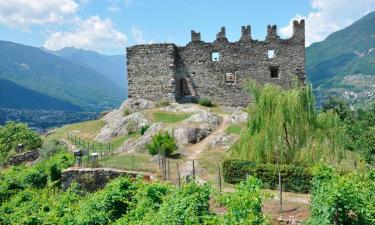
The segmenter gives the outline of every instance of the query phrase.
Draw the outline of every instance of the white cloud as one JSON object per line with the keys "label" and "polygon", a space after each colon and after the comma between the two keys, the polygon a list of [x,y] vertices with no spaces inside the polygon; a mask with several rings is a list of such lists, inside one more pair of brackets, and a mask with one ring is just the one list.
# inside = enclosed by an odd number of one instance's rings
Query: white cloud
{"label": "white cloud", "polygon": [[28,30],[30,26],[35,25],[41,25],[55,23],[61,23],[66,16],[72,15],[76,12],[78,8],[78,4],[73,0],[0,0],[0,23],[4,24],[10,27],[14,27],[23,30]]}
{"label": "white cloud", "polygon": [[51,34],[49,38],[45,42],[43,46],[48,49],[53,50],[57,50],[66,47],[73,47],[85,49],[90,50],[101,51],[108,48],[123,48],[127,41],[127,36],[123,33],[115,29],[111,20],[108,18],[104,20],[100,19],[98,16],[94,16],[87,19],[83,20],[77,17],[74,22],[74,27],[72,31],[56,32]]}
{"label": "white cloud", "polygon": [[[349,25],[355,21],[359,19],[368,13],[375,10],[375,0],[312,0],[311,3],[312,8],[314,11],[310,13],[306,16],[306,44],[307,46],[315,42],[321,41],[325,39],[328,35]],[[289,23],[289,25],[280,29],[281,35],[286,36],[290,36],[292,33],[292,23]],[[294,19],[300,19],[305,17],[298,15]]]}
{"label": "white cloud", "polygon": [[144,44],[145,42],[144,35],[143,37],[143,33],[137,26],[133,26],[135,27],[132,27],[131,32],[133,38],[137,44]]}
{"label": "white cloud", "polygon": [[120,7],[116,5],[112,5],[108,7],[107,10],[111,12],[119,12],[120,11]]}

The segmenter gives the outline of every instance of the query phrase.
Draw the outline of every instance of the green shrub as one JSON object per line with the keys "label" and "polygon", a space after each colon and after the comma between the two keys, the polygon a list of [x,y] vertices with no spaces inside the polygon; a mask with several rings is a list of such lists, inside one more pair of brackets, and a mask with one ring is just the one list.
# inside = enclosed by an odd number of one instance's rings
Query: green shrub
{"label": "green shrub", "polygon": [[8,122],[5,126],[0,126],[0,164],[5,162],[6,158],[11,150],[14,150],[18,144],[24,144],[24,150],[31,150],[36,149],[42,146],[42,140],[37,133],[32,130],[28,128],[26,124],[12,122]]}
{"label": "green shrub", "polygon": [[320,166],[319,168],[314,170],[313,189],[312,193],[311,216],[306,224],[311,225],[347,224],[352,225],[358,224],[365,225],[375,224],[375,171],[357,172],[340,175],[338,172],[331,168],[326,166]]}
{"label": "green shrub", "polygon": [[172,135],[167,132],[160,132],[158,133],[152,137],[152,139],[151,143],[147,145],[147,148],[149,152],[151,155],[162,154],[170,155],[172,153],[177,149],[177,145],[173,135]]}
{"label": "green shrub", "polygon": [[151,125],[146,125],[142,126],[140,130],[140,134],[143,136],[147,130],[150,126]]}
{"label": "green shrub", "polygon": [[266,224],[261,210],[262,206],[262,202],[260,194],[261,182],[260,180],[254,177],[250,176],[245,180],[236,185],[234,193],[226,193],[219,198],[219,201],[228,209],[228,213],[224,214],[223,219],[222,217],[223,222],[219,224],[242,224],[257,225]]}
{"label": "green shrub", "polygon": [[[278,169],[277,165],[273,164],[257,164],[250,161],[242,160],[226,160],[223,164],[223,175],[226,182],[234,184],[244,180],[247,176],[251,175],[259,178],[262,182],[264,188],[274,189],[278,189]],[[282,178],[283,188],[286,191],[290,191],[303,193],[307,193],[311,188],[312,172],[311,174],[310,169],[303,167],[291,165],[281,165],[280,169]]]}
{"label": "green shrub", "polygon": [[32,187],[39,188],[44,188],[47,184],[48,178],[48,174],[44,171],[41,169],[33,169],[28,173],[26,175],[24,181],[27,184]]}
{"label": "green shrub", "polygon": [[126,116],[130,115],[131,113],[129,109],[125,108],[123,112],[123,115]]}
{"label": "green shrub", "polygon": [[209,99],[205,97],[201,98],[200,98],[198,102],[200,105],[207,107],[213,107],[215,106],[213,102]]}
{"label": "green shrub", "polygon": [[170,102],[168,100],[164,99],[157,102],[157,104],[158,107],[165,107],[170,105]]}
{"label": "green shrub", "polygon": [[129,135],[133,134],[137,132],[138,127],[135,121],[134,120],[130,120],[130,122],[129,120],[126,126],[126,128],[128,135]]}

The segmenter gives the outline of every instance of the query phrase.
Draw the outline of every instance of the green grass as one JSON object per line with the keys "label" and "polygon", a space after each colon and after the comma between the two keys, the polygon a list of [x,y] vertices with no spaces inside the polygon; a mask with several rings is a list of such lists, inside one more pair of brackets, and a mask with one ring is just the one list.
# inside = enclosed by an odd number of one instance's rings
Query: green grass
{"label": "green grass", "polygon": [[237,134],[239,135],[244,127],[244,125],[238,124],[233,124],[235,125],[230,125],[226,130],[227,133],[230,134]]}
{"label": "green grass", "polygon": [[78,136],[81,138],[88,139],[92,139],[96,137],[100,130],[105,124],[105,122],[101,120],[92,120],[74,124],[66,125],[60,128],[53,130],[51,134],[44,136],[44,141],[59,140],[64,138],[67,139],[67,133],[69,132],[73,132]]}
{"label": "green grass", "polygon": [[139,171],[154,172],[156,169],[155,165],[157,165],[150,162],[151,157],[149,154],[137,153],[126,153],[124,154],[118,155],[114,155],[107,158],[104,158],[98,162],[101,166],[115,168],[127,170]]}
{"label": "green grass", "polygon": [[181,121],[191,116],[193,114],[189,113],[175,113],[165,112],[157,111],[159,112],[154,112],[152,115],[153,119],[155,122],[172,123],[176,123]]}

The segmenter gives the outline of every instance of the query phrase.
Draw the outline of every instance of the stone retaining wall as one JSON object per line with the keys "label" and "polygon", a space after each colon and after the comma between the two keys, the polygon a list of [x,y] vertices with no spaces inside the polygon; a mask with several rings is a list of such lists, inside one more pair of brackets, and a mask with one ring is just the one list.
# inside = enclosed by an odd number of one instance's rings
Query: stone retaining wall
{"label": "stone retaining wall", "polygon": [[61,187],[63,190],[67,190],[73,182],[77,182],[78,186],[84,190],[91,192],[95,191],[98,189],[102,188],[111,180],[116,178],[120,176],[126,176],[134,178],[138,176],[142,176],[146,179],[150,179],[150,175],[148,174],[130,171],[121,170],[117,169],[109,168],[79,168],[73,167],[62,171],[62,178]]}
{"label": "stone retaining wall", "polygon": [[19,154],[13,156],[8,159],[8,164],[11,165],[17,165],[21,164],[25,162],[30,162],[36,160],[39,156],[39,152],[36,148],[36,150],[33,150],[29,151]]}

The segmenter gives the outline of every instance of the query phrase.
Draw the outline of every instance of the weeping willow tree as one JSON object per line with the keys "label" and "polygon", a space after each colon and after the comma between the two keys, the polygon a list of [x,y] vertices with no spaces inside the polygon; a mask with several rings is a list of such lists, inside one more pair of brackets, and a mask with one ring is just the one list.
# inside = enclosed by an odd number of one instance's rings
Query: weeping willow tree
{"label": "weeping willow tree", "polygon": [[311,85],[307,85],[302,87],[296,83],[293,88],[286,90],[274,85],[268,84],[261,86],[253,82],[249,82],[248,87],[249,92],[253,98],[253,103],[247,109],[249,116],[246,129],[241,134],[240,140],[232,146],[232,155],[237,158],[250,160],[260,163],[276,163],[306,165],[319,161],[340,161],[343,157],[344,150],[343,145],[344,133],[344,129],[338,116],[333,112],[320,113],[318,114],[314,107],[315,103]]}

